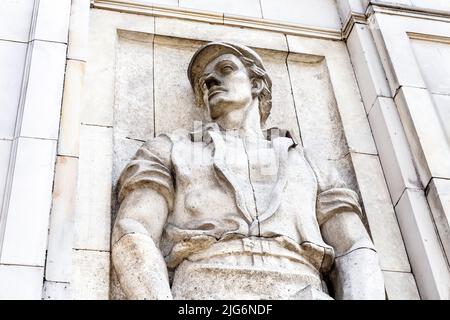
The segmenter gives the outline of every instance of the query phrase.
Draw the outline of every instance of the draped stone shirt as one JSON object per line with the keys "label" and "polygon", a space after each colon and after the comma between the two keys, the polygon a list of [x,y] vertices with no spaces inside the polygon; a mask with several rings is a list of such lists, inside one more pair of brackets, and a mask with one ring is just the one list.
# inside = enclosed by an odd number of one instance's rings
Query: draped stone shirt
{"label": "draped stone shirt", "polygon": [[273,129],[265,131],[266,137],[243,138],[221,131],[216,124],[205,125],[199,132],[181,132],[161,135],[145,143],[139,150],[124,170],[119,180],[119,201],[123,200],[129,192],[137,188],[151,188],[159,192],[167,201],[169,212],[160,247],[170,270],[190,256],[206,250],[214,245],[237,239],[254,238],[271,238],[283,252],[278,254],[295,259],[301,257],[318,271],[326,273],[334,262],[334,249],[322,240],[320,226],[336,214],[351,211],[361,213],[356,193],[322,176],[307,157],[301,145],[297,144],[287,131]]}

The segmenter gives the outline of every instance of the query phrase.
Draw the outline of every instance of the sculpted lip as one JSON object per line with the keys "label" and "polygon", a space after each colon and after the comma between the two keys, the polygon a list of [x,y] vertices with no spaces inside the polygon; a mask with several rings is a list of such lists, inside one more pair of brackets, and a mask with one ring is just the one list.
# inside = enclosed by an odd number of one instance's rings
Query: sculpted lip
{"label": "sculpted lip", "polygon": [[208,98],[210,98],[219,93],[221,93],[227,91],[222,88],[216,87],[218,88],[212,88],[212,89],[208,94]]}

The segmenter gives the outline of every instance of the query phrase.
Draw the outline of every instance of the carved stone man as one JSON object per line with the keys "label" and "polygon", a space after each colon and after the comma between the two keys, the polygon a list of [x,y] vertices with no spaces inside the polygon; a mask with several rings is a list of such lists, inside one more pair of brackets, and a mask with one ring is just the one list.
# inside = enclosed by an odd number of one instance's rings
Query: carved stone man
{"label": "carved stone man", "polygon": [[203,46],[194,54],[188,69],[188,76],[198,101],[210,122],[195,132],[177,132],[159,136],[145,143],[124,170],[119,181],[119,195],[120,207],[113,230],[112,243],[112,262],[122,290],[128,299],[332,299],[384,299],[384,285],[376,251],[359,216],[361,212],[356,193],[341,186],[328,175],[319,171],[286,130],[262,130],[262,126],[269,115],[271,107],[271,81],[258,54],[245,46],[220,42],[212,42]]}

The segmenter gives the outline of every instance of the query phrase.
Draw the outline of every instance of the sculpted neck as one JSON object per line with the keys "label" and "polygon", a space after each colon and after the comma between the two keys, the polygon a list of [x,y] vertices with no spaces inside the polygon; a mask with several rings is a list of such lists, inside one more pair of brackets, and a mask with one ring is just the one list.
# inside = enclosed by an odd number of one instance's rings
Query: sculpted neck
{"label": "sculpted neck", "polygon": [[248,138],[253,137],[264,138],[261,127],[260,120],[259,105],[259,101],[255,97],[247,107],[234,110],[219,118],[216,121],[219,126],[229,134],[234,134],[242,138]]}

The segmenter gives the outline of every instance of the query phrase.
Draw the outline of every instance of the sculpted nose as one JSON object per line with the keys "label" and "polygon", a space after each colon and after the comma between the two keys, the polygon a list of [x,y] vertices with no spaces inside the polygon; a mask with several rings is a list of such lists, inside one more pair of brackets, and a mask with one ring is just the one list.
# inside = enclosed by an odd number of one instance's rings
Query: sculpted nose
{"label": "sculpted nose", "polygon": [[219,80],[212,74],[211,74],[207,76],[205,80],[205,83],[208,90],[215,86],[219,86],[220,84]]}

